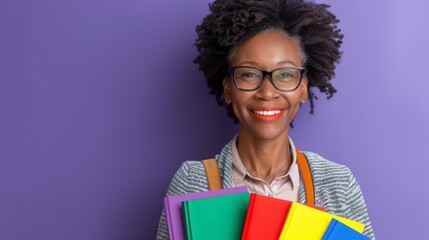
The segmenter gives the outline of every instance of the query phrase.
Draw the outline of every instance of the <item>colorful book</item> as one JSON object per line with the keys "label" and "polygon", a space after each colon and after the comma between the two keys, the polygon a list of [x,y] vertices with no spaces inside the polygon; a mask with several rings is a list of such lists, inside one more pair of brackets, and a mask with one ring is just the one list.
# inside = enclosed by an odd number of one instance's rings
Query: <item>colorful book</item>
{"label": "colorful book", "polygon": [[186,228],[187,238],[189,240],[240,240],[245,220],[250,197],[249,192],[245,193],[240,193],[208,198],[186,201],[182,203]]}
{"label": "colorful book", "polygon": [[291,201],[284,200],[265,196],[252,193],[250,197],[249,205],[245,223],[243,230],[242,236],[241,240],[277,240],[280,234],[285,221],[292,203]]}
{"label": "colorful book", "polygon": [[332,219],[327,230],[326,231],[322,239],[323,240],[369,240],[369,238],[355,230],[335,219]]}
{"label": "colorful book", "polygon": [[279,240],[320,240],[323,236],[333,218],[339,221],[357,231],[362,233],[364,228],[364,224],[345,218],[341,217],[325,212],[309,207],[299,203],[294,202],[291,207],[288,214],[286,221],[282,230]]}
{"label": "colorful book", "polygon": [[185,227],[184,222],[183,216],[182,201],[206,198],[225,195],[239,193],[243,193],[248,191],[246,186],[241,187],[229,188],[211,191],[194,193],[186,194],[182,195],[168,196],[164,198],[164,206],[167,223],[169,235],[169,239],[174,240],[182,240],[186,239]]}
{"label": "colorful book", "polygon": [[[277,240],[279,237],[292,203],[291,201],[265,196],[253,193],[251,193],[246,219],[241,240]],[[324,210],[323,208],[315,207],[316,209]]]}

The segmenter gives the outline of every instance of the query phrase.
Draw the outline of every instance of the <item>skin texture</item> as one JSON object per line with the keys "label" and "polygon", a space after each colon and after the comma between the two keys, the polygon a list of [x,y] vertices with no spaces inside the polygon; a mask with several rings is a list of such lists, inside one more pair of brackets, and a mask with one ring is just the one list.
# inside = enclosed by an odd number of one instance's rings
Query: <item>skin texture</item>
{"label": "skin texture", "polygon": [[[263,179],[270,184],[275,177],[283,175],[287,172],[291,163],[291,157],[288,134],[288,127],[298,112],[301,104],[306,102],[308,95],[308,80],[305,76],[296,90],[292,92],[279,92],[266,77],[259,89],[252,91],[242,91],[235,87],[232,77],[228,76],[223,81],[225,102],[232,104],[233,110],[239,121],[239,139],[237,145],[239,154],[246,169],[254,176]],[[268,71],[283,67],[303,67],[301,51],[297,41],[280,30],[267,30],[257,34],[239,46],[231,62],[231,66],[249,66]],[[268,118],[261,117],[255,114],[253,110],[272,110],[274,109],[281,110],[280,116]]]}

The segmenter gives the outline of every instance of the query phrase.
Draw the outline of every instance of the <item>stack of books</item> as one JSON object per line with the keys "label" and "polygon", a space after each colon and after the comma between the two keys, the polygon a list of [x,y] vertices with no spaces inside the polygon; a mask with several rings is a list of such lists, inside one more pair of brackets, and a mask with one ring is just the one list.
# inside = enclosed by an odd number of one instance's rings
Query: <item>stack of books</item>
{"label": "stack of books", "polygon": [[165,197],[164,204],[170,240],[181,240],[185,239],[192,240],[240,240],[278,240],[358,240],[369,239],[362,234],[364,228],[364,224],[325,212],[323,208],[317,207],[311,207],[298,203],[252,193],[248,194],[246,186],[212,191]]}

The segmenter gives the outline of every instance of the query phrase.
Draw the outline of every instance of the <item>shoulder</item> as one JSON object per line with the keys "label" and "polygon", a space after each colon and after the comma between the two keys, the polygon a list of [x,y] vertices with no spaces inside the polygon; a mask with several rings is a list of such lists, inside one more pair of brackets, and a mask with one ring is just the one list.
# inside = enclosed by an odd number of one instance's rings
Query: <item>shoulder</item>
{"label": "shoulder", "polygon": [[326,206],[330,212],[343,216],[346,208],[350,207],[350,202],[356,195],[360,195],[360,189],[357,182],[349,168],[343,165],[330,161],[315,153],[309,152],[304,152],[308,159],[313,179],[316,200],[323,206]]}
{"label": "shoulder", "polygon": [[197,161],[191,160],[190,161],[186,161],[182,163],[182,164],[177,171],[173,179],[178,178],[183,180],[185,179],[189,179],[189,177],[193,177],[195,175],[199,175],[204,174],[204,166],[201,161]]}
{"label": "shoulder", "polygon": [[350,196],[348,193],[350,189],[350,182],[355,180],[349,168],[343,165],[330,161],[315,153],[309,152],[304,152],[308,160],[310,167],[313,179],[316,202],[322,206],[326,206],[331,213],[338,213],[338,210],[344,208],[344,204]]}
{"label": "shoulder", "polygon": [[208,189],[206,176],[204,166],[201,161],[186,161],[182,163],[182,164],[176,172],[171,181],[167,194],[168,196],[175,195],[190,193],[204,191]]}
{"label": "shoulder", "polygon": [[[182,163],[182,164],[176,172],[172,180],[169,188],[167,194],[169,196],[189,193],[200,192],[209,190],[205,169],[202,161],[189,160]],[[235,137],[226,145],[225,145],[220,154],[215,156],[222,178],[224,187],[227,188],[231,187],[232,181],[232,156],[231,151],[232,145],[235,141]]]}
{"label": "shoulder", "polygon": [[347,180],[351,178],[352,174],[350,170],[347,166],[340,164],[336,163],[325,158],[316,153],[305,151],[307,152],[303,152],[306,156],[308,160],[313,177],[315,178],[314,181],[338,181]]}

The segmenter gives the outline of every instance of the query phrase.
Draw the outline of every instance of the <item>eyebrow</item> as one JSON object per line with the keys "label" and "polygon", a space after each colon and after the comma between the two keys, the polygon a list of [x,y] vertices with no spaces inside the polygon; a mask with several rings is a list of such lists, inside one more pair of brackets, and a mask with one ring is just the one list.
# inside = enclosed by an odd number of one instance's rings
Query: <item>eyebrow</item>
{"label": "eyebrow", "polygon": [[[248,64],[251,65],[255,66],[256,65],[257,67],[258,63],[254,61],[242,61],[244,62],[240,62],[238,65]],[[291,61],[280,61],[276,64],[278,65],[289,64],[295,65],[293,66],[298,66],[298,65]]]}
{"label": "eyebrow", "polygon": [[294,63],[296,62],[290,61],[280,61],[276,64],[279,65],[288,64],[292,64],[292,65],[296,66],[298,65]]}

